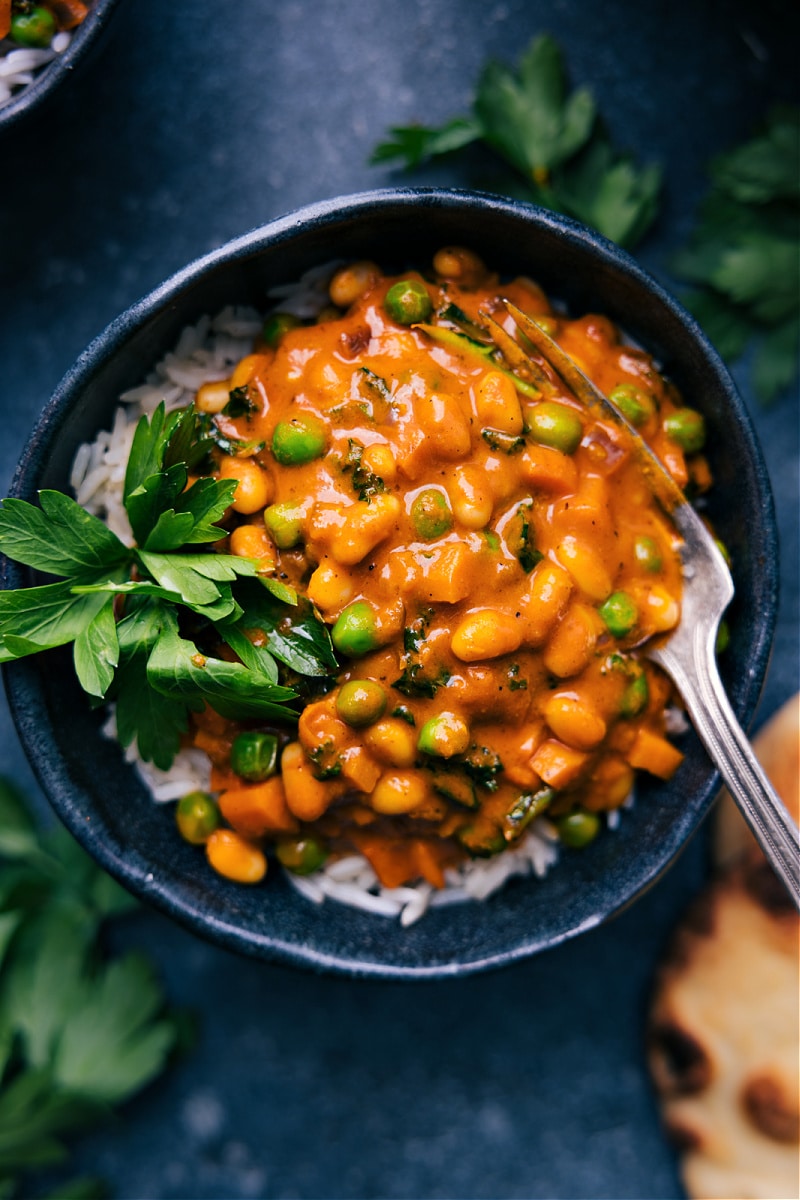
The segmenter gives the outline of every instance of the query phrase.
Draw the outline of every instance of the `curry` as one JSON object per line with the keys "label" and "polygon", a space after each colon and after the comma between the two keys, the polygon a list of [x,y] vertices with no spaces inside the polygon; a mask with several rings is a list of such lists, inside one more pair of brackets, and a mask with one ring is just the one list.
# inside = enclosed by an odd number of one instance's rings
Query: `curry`
{"label": "curry", "polygon": [[259,569],[308,599],[329,629],[342,671],[327,689],[307,699],[296,728],[227,721],[209,709],[195,718],[192,740],[213,762],[212,786],[226,827],[202,833],[202,798],[188,797],[177,817],[192,840],[205,841],[212,866],[232,878],[253,882],[264,876],[267,847],[292,871],[311,872],[329,857],[359,851],[387,887],[423,879],[441,888],[446,869],[468,856],[491,856],[515,844],[545,811],[567,846],[584,846],[598,833],[601,813],[620,807],[630,795],[637,769],[667,780],[683,758],[665,735],[665,708],[674,701],[670,683],[635,650],[645,639],[673,628],[680,618],[681,568],[676,536],[614,425],[583,409],[546,365],[530,380],[512,372],[487,335],[490,317],[513,333],[504,297],[537,320],[640,430],[681,487],[709,485],[702,424],[645,352],[625,344],[608,318],[557,314],[535,282],[522,277],[502,284],[469,250],[447,247],[436,254],[430,273],[389,277],[368,261],[342,267],[330,281],[330,304],[311,325],[279,312],[268,318],[256,350],[237,365],[230,379],[201,387],[195,405],[229,439],[232,454],[216,453],[215,475],[236,481],[225,551],[258,560]]}

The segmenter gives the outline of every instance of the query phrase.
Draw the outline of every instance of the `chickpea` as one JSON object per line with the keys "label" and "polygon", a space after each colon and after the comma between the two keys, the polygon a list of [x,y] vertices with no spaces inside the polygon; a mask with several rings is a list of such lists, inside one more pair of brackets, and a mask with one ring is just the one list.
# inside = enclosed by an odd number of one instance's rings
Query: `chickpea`
{"label": "chickpea", "polygon": [[226,829],[218,829],[209,836],[206,845],[206,852],[210,865],[221,875],[236,882],[247,884],[256,884],[264,878],[267,872],[267,860],[260,848],[255,844],[232,830]]}
{"label": "chickpea", "polygon": [[571,693],[558,693],[549,698],[543,712],[548,725],[557,738],[567,745],[579,750],[592,750],[602,742],[606,734],[606,723],[588,700]]}
{"label": "chickpea", "polygon": [[307,589],[308,598],[324,613],[334,612],[346,606],[354,595],[354,586],[350,576],[328,562],[322,562],[311,575]]}
{"label": "chickpea", "polygon": [[415,730],[400,718],[391,717],[380,720],[364,731],[363,741],[372,754],[382,762],[398,767],[411,767],[415,761],[417,751]]}
{"label": "chickpea", "polygon": [[381,443],[375,443],[364,450],[362,461],[363,466],[381,479],[388,485],[394,482],[397,474],[397,465],[393,454],[389,446]]}
{"label": "chickpea", "polygon": [[276,562],[275,546],[265,529],[260,526],[245,524],[234,529],[230,537],[230,549],[233,554],[242,557],[260,560],[260,568],[274,567]]}
{"label": "chickpea", "polygon": [[396,771],[381,777],[371,795],[371,805],[375,811],[388,815],[396,815],[411,812],[426,800],[427,790],[424,780],[415,772]]}
{"label": "chickpea", "polygon": [[523,623],[508,614],[492,609],[481,609],[466,616],[456,628],[451,641],[451,650],[456,657],[465,662],[471,662],[500,656],[515,651],[522,642]]}
{"label": "chickpea", "polygon": [[333,277],[329,286],[329,295],[332,302],[340,308],[346,309],[362,297],[377,281],[382,276],[379,267],[371,261],[365,260],[353,263],[337,271]]}
{"label": "chickpea", "polygon": [[506,375],[497,371],[489,371],[482,377],[475,390],[475,401],[478,418],[483,425],[513,435],[520,435],[523,431],[523,417],[518,393],[511,379]]}
{"label": "chickpea", "polygon": [[200,412],[208,414],[216,414],[222,411],[230,400],[231,380],[222,380],[205,383],[198,389],[195,399],[195,408]]}
{"label": "chickpea", "polygon": [[560,564],[567,570],[579,588],[588,596],[597,601],[605,601],[610,595],[612,588],[612,580],[601,556],[593,547],[569,534],[561,542],[555,551]]}
{"label": "chickpea", "polygon": [[247,385],[258,374],[269,366],[272,360],[272,354],[252,354],[244,357],[236,366],[230,378],[230,389],[234,390]]}
{"label": "chickpea", "polygon": [[238,483],[232,502],[233,509],[241,514],[249,515],[265,508],[271,498],[273,490],[272,480],[268,474],[252,460],[230,456],[223,456],[219,463],[218,473],[220,479],[232,479]]}
{"label": "chickpea", "polygon": [[481,283],[487,276],[487,271],[483,261],[473,252],[463,247],[451,246],[440,249],[435,255],[433,261],[434,270],[438,276],[458,282],[465,287],[474,287]]}
{"label": "chickpea", "polygon": [[485,472],[474,466],[465,465],[457,468],[453,474],[448,490],[454,515],[459,522],[468,529],[477,530],[485,528],[488,524],[493,510],[493,493],[487,482]]}

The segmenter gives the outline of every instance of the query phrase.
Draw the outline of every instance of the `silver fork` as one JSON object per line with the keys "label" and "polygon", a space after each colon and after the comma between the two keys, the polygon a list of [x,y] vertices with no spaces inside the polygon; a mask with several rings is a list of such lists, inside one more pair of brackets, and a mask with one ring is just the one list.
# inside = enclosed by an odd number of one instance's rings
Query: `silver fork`
{"label": "silver fork", "polygon": [[[653,492],[682,537],[683,588],[681,621],[675,630],[644,645],[643,652],[665,670],[679,690],[699,736],[767,858],[800,910],[800,834],[788,811],[766,777],[730,705],[717,669],[715,649],[719,623],[735,592],[730,572],[717,544],[685,496],[642,437],[551,337],[536,322],[508,301],[504,304],[518,327],[579,400],[625,430]],[[541,377],[541,369],[503,328],[489,318],[492,336],[514,367],[528,366],[531,376]]]}

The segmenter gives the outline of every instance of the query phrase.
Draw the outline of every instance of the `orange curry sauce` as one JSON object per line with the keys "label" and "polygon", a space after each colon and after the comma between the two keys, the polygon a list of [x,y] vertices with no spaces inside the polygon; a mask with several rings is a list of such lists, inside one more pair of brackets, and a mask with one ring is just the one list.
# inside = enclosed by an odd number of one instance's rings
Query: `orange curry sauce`
{"label": "orange curry sauce", "polygon": [[[501,284],[470,252],[450,249],[438,253],[430,274],[388,278],[370,263],[344,268],[331,284],[334,305],[314,324],[287,329],[273,347],[260,342],[222,388],[247,388],[254,410],[240,418],[216,417],[225,434],[264,446],[249,457],[219,457],[217,474],[238,481],[226,550],[260,559],[263,568],[308,597],[334,633],[353,611],[372,620],[367,646],[346,641],[334,690],[306,706],[289,744],[283,736],[280,774],[251,785],[231,773],[228,751],[237,727],[208,711],[195,722],[194,742],[210,754],[223,817],[237,834],[262,846],[311,835],[333,854],[362,851],[388,887],[422,878],[442,887],[444,869],[470,855],[489,855],[515,843],[533,817],[544,811],[557,825],[567,814],[613,810],[628,798],[638,767],[668,779],[682,759],[665,735],[664,708],[673,696],[668,681],[633,648],[679,621],[681,576],[676,537],[614,428],[579,405],[547,366],[547,395],[529,384],[516,385],[501,357],[491,362],[443,313],[453,304],[479,329],[487,312],[513,333],[502,297],[538,319],[605,394],[625,383],[650,399],[641,430],[680,484],[709,482],[704,458],[685,454],[664,432],[664,419],[682,404],[646,353],[623,344],[610,320],[593,314],[573,320],[554,313],[542,291],[527,278]],[[433,309],[426,321],[457,335],[443,340],[388,315],[385,294],[399,278],[424,283]],[[310,419],[325,448],[310,461],[281,466],[271,446],[277,425]],[[581,421],[580,442],[570,453],[536,439],[537,404],[561,404]],[[354,723],[342,718],[338,702],[343,684],[357,680],[379,685],[385,702]],[[600,610],[621,591],[634,603],[635,624],[623,634],[612,632]],[[293,517],[294,542],[280,549],[267,530],[274,505]],[[196,403],[214,409],[217,385],[206,385]]]}

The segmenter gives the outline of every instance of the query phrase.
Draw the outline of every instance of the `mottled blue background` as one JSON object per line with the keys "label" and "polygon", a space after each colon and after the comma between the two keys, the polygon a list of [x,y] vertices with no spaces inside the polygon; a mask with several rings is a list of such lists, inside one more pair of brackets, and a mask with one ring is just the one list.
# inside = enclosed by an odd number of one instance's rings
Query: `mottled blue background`
{"label": "mottled blue background", "polygon": [[[513,62],[533,35],[547,31],[559,39],[575,82],[591,84],[617,143],[665,165],[668,185],[659,224],[637,253],[644,265],[669,284],[669,255],[689,230],[710,156],[742,139],[775,100],[796,100],[800,22],[794,4],[696,0],[591,3],[587,0],[341,0],[337,3],[125,0],[97,56],[56,99],[0,137],[0,494],[4,494],[34,418],[66,368],[109,320],[185,262],[247,229],[306,202],[406,179],[367,165],[369,152],[391,124],[441,121],[467,108],[479,68],[489,54]],[[116,932],[120,943],[145,947],[158,963],[171,998],[200,1016],[198,1047],[114,1122],[77,1144],[78,1167],[105,1175],[121,1198],[292,1197],[461,1197],[671,1200],[682,1195],[673,1154],[662,1136],[643,1061],[643,1026],[654,965],[676,919],[707,873],[702,832],[658,886],[615,923],[525,964],[458,983],[399,985],[331,979],[241,960],[201,942],[158,915],[142,911]],[[742,374],[738,379],[764,446],[778,502],[782,542],[782,601],[775,652],[757,724],[798,687],[798,397],[788,394],[767,411],[757,405]],[[43,804],[4,707],[0,711],[0,766]],[[491,183],[478,155],[470,173],[454,163],[428,168],[408,182]]]}

